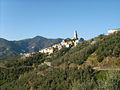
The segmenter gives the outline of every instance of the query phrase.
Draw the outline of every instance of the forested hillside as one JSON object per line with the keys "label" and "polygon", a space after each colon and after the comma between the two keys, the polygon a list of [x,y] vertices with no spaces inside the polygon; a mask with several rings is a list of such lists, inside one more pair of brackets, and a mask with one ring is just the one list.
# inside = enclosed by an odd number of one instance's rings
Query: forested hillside
{"label": "forested hillside", "polygon": [[14,57],[6,58],[6,60],[0,61],[0,86],[1,90],[120,90],[120,32],[109,35],[100,35],[97,37],[87,41],[85,41],[72,48],[63,48],[59,51],[55,51],[53,54],[49,55],[36,52],[33,56],[27,58],[23,58],[19,55]]}

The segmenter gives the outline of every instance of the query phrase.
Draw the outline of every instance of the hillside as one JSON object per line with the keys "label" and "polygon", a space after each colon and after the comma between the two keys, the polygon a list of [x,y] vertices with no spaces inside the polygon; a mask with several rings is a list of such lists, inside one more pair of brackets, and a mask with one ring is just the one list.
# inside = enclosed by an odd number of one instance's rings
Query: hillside
{"label": "hillside", "polygon": [[57,43],[61,42],[62,39],[48,39],[40,36],[36,36],[36,37],[29,39],[22,40],[18,41],[9,41],[2,38],[0,38],[0,58],[3,58],[7,56],[12,56],[22,53],[24,53],[36,51],[50,46]]}
{"label": "hillside", "polygon": [[99,35],[99,36],[87,41],[85,41],[72,48],[64,48],[59,51],[57,51],[50,55],[40,53],[36,52],[37,53],[32,56],[27,58],[22,58],[22,56],[17,56],[9,58],[6,60],[0,61],[1,68],[0,73],[0,86],[1,90],[120,90],[120,32],[109,35]]}

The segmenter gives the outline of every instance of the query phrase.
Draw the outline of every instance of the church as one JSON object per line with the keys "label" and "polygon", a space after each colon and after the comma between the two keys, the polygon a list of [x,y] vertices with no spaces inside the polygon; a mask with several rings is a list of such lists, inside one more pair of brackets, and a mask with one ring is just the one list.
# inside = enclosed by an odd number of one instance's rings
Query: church
{"label": "church", "polygon": [[79,42],[80,44],[80,39],[79,41],[77,31],[74,31],[73,36],[73,38],[69,39],[71,38],[69,38],[62,40],[61,45],[67,47],[68,48],[74,46],[76,46]]}

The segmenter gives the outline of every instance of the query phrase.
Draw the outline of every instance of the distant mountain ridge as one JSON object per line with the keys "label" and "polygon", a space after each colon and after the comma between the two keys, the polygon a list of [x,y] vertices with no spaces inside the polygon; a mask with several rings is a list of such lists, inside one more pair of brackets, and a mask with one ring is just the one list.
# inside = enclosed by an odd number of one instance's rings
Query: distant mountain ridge
{"label": "distant mountain ridge", "polygon": [[21,40],[17,41],[11,41],[1,38],[0,39],[0,58],[3,58],[7,56],[11,56],[16,55],[22,53],[32,52],[35,51],[48,47],[57,43],[59,43],[63,40],[59,38],[55,39],[50,39],[40,36],[36,36],[36,37],[28,39]]}

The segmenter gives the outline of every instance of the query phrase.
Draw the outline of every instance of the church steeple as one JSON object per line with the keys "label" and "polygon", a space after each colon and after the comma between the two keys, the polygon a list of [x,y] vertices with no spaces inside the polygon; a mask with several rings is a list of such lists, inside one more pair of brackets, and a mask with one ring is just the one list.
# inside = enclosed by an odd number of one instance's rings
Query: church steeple
{"label": "church steeple", "polygon": [[74,35],[73,39],[78,39],[77,31],[74,31]]}

